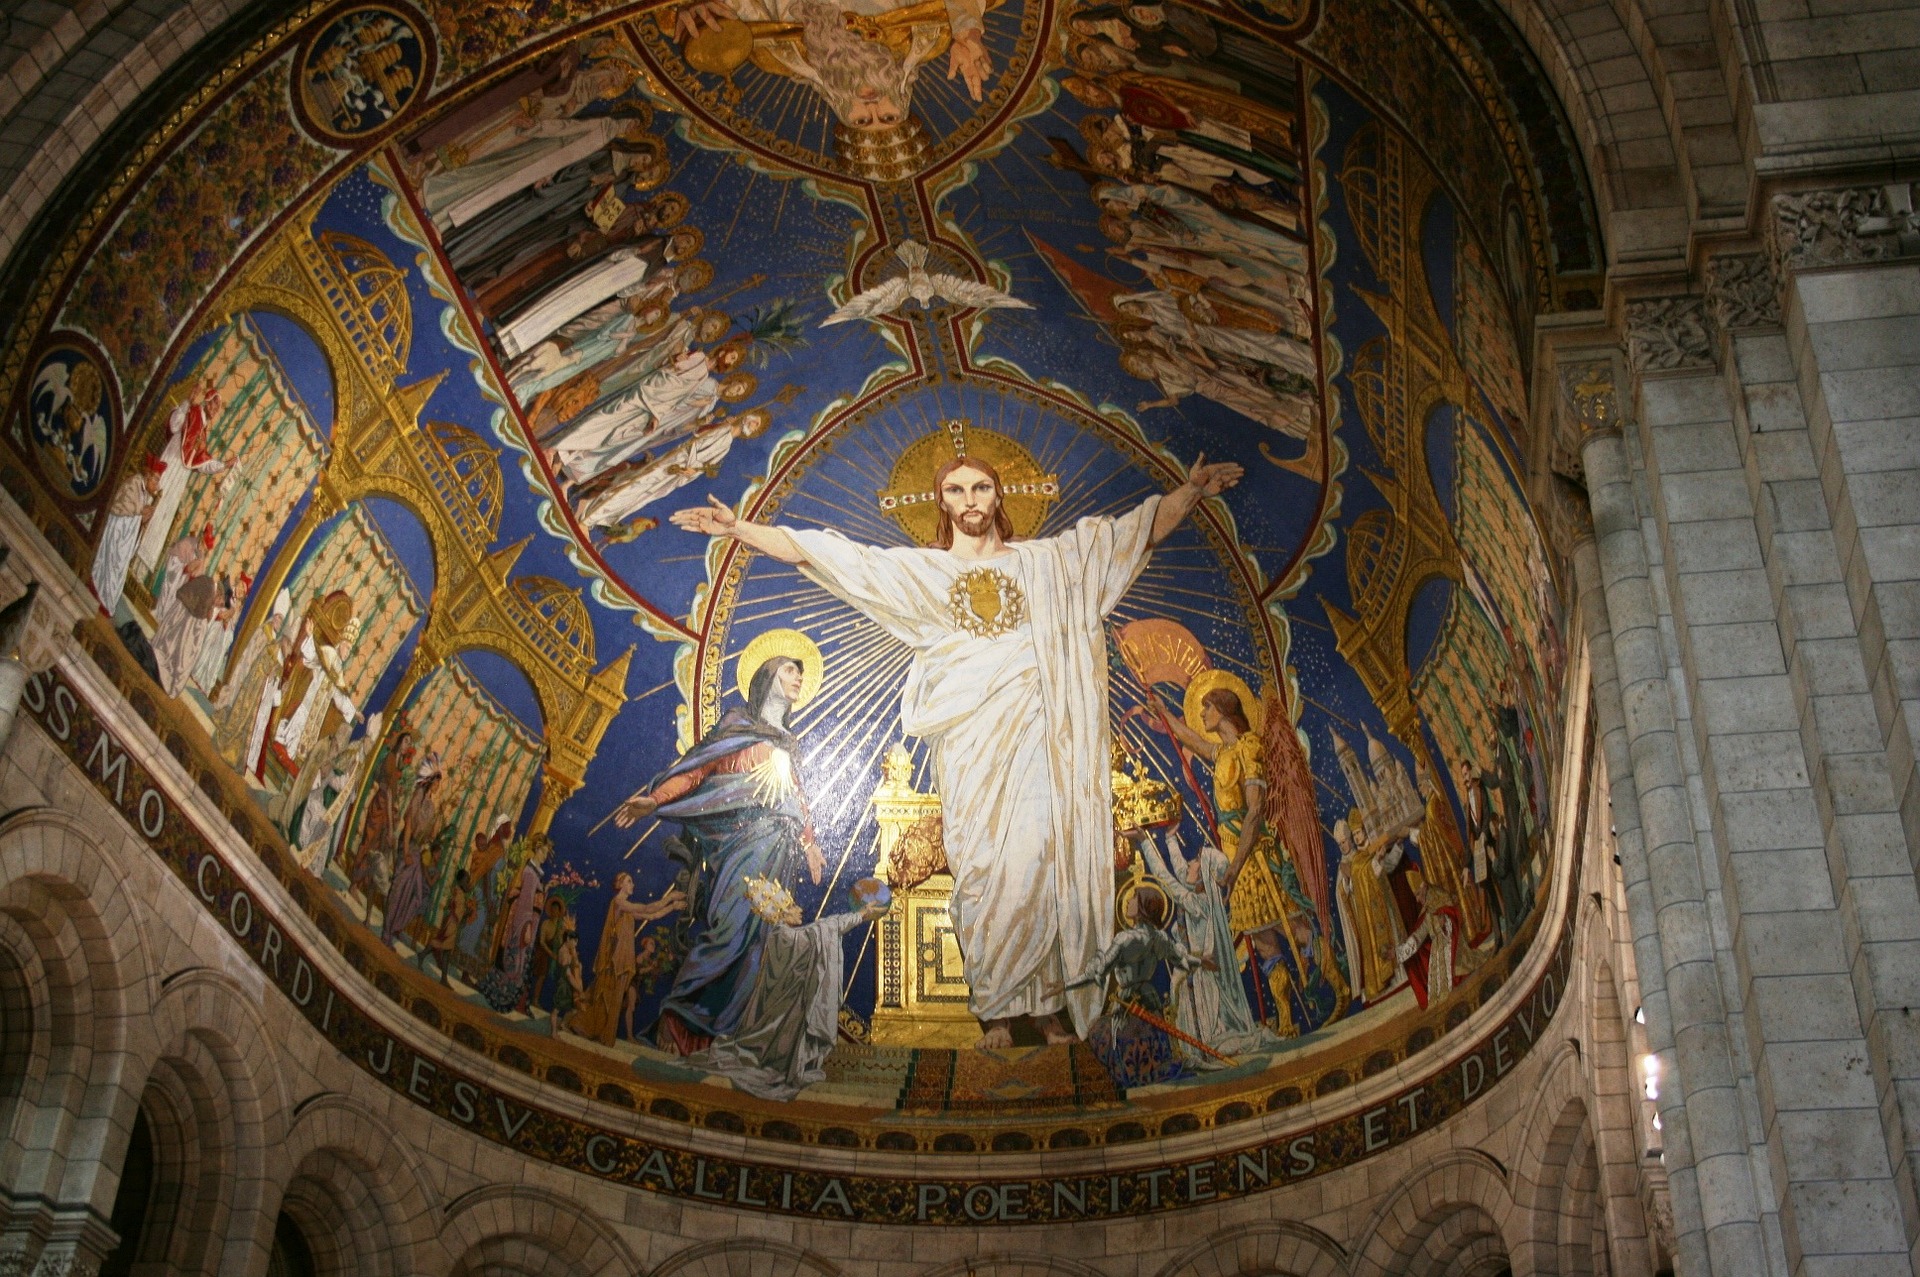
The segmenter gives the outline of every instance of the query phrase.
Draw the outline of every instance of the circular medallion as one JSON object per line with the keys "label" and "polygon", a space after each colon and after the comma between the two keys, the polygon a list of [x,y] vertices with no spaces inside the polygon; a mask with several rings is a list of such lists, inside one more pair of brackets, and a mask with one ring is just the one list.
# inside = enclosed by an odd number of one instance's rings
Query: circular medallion
{"label": "circular medallion", "polygon": [[108,471],[120,415],[114,381],[105,358],[78,334],[58,334],[43,355],[31,380],[26,407],[26,423],[41,470],[63,496],[82,502],[96,495]]}
{"label": "circular medallion", "polygon": [[431,84],[435,68],[435,50],[428,21],[409,6],[394,3],[344,5],[322,18],[296,58],[292,91],[297,114],[303,127],[322,141],[335,145],[355,145],[386,130],[402,118]]}
{"label": "circular medallion", "polygon": [[729,76],[752,55],[755,40],[753,32],[746,23],[733,19],[726,19],[692,37],[685,45],[684,55],[688,64],[702,74]]}

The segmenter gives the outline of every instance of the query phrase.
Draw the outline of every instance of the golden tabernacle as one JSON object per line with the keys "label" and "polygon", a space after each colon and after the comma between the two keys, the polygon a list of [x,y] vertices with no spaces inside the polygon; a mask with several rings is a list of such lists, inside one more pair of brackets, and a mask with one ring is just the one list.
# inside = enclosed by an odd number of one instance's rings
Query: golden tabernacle
{"label": "golden tabernacle", "polygon": [[[871,1043],[884,1046],[957,1047],[973,1045],[981,1035],[980,1025],[968,1010],[969,987],[949,911],[953,882],[943,850],[940,795],[916,791],[912,782],[912,759],[903,745],[896,742],[882,761],[882,778],[870,800],[878,828],[879,859],[874,873],[894,890],[894,907],[879,923],[878,998],[870,1028]],[[1172,824],[1180,818],[1179,798],[1167,785],[1151,776],[1140,758],[1129,758],[1117,745],[1113,751],[1112,784],[1117,867],[1129,881],[1145,872],[1119,831]]]}

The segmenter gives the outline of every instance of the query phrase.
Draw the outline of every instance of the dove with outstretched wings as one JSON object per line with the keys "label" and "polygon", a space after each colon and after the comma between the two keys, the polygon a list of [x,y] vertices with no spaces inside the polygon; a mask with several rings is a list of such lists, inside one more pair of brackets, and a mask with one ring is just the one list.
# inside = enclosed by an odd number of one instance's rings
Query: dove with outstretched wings
{"label": "dove with outstretched wings", "polygon": [[926,265],[928,249],[909,238],[895,247],[895,256],[906,268],[906,274],[888,280],[856,295],[822,321],[822,327],[859,319],[870,319],[893,313],[910,299],[929,309],[938,297],[958,305],[983,309],[1002,308],[1033,309],[1030,305],[988,285],[950,274],[928,272]]}

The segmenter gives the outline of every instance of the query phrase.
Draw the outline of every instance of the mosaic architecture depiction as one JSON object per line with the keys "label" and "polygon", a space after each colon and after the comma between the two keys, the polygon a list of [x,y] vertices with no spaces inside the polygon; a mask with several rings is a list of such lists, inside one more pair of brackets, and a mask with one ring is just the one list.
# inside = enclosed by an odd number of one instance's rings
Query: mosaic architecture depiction
{"label": "mosaic architecture depiction", "polygon": [[1920,31],[1914,6],[1446,0],[166,0],[127,6],[22,0],[0,31],[0,1271],[55,1274],[561,1274],[1082,1277],[1894,1274],[1920,1272],[1920,797],[1909,719],[1920,661],[1920,214]]}

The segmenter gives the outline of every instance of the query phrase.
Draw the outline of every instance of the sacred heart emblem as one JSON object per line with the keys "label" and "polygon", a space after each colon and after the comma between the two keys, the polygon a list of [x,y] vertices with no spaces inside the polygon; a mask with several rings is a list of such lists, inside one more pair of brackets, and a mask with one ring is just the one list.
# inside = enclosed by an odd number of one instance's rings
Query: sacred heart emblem
{"label": "sacred heart emblem", "polygon": [[949,595],[950,616],[957,628],[979,637],[995,637],[1017,628],[1025,619],[1025,597],[1017,583],[1001,572],[988,568],[975,568],[956,578]]}

